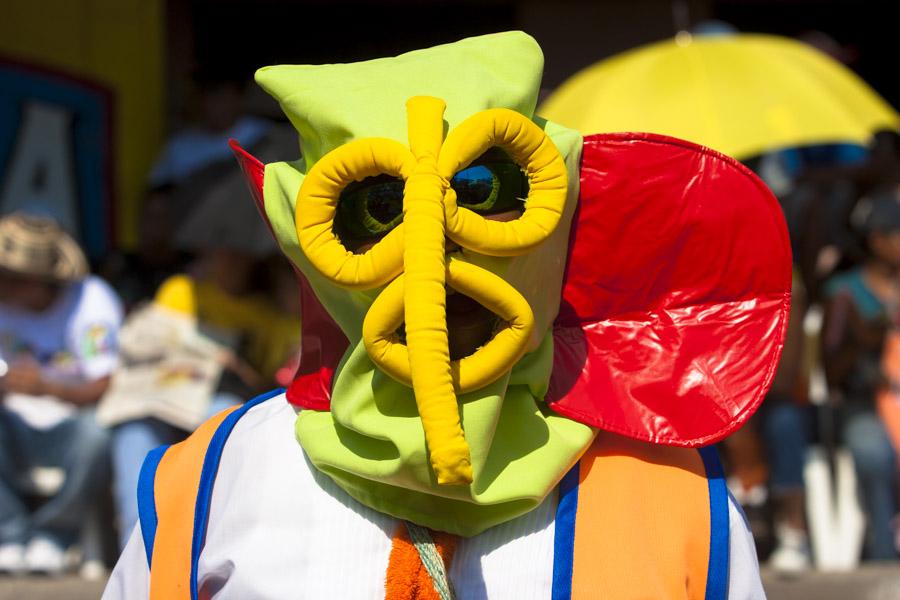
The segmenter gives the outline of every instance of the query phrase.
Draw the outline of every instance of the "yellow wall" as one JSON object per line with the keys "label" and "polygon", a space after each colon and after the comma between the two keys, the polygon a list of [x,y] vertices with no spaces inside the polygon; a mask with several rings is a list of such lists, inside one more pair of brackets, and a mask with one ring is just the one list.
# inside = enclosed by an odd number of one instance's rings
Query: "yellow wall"
{"label": "yellow wall", "polygon": [[0,54],[13,59],[90,79],[110,89],[115,99],[114,142],[115,155],[113,161],[116,184],[117,235],[121,244],[133,244],[137,204],[149,169],[159,149],[163,135],[163,63],[164,59],[163,0],[3,0],[3,14],[0,20]]}

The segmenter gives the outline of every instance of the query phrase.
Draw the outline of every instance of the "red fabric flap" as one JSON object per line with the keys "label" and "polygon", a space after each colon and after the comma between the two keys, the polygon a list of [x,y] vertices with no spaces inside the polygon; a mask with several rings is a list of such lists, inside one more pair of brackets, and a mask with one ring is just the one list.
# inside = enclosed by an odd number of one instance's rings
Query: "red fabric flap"
{"label": "red fabric flap", "polygon": [[585,138],[582,162],[580,204],[573,228],[561,310],[554,329],[555,354],[553,375],[547,401],[554,410],[575,420],[637,439],[678,446],[706,445],[721,439],[743,424],[759,405],[771,383],[781,353],[790,303],[791,271],[790,248],[783,216],[775,197],[753,173],[733,159],[688,142],[653,134],[603,134]]}
{"label": "red fabric flap", "polygon": [[[298,371],[287,391],[287,401],[303,408],[318,410],[329,410],[331,387],[334,371],[349,344],[347,338],[316,297],[304,275],[294,268],[300,288],[302,335],[301,340],[301,355]],[[265,167],[261,162],[243,149],[236,140],[230,140],[230,145],[247,180],[250,190],[262,217],[272,231],[271,225],[266,215],[263,188]]]}

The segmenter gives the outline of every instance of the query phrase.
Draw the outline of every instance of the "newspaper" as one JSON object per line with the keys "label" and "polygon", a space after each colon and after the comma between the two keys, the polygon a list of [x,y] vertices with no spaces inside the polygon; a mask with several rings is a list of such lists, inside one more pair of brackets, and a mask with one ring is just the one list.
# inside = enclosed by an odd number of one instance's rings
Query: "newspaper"
{"label": "newspaper", "polygon": [[127,320],[120,332],[120,366],[112,377],[110,388],[99,404],[97,418],[100,423],[109,426],[141,418],[153,417],[179,428],[190,431],[194,430],[207,416],[213,394],[220,378],[227,349],[201,333],[194,318],[151,304],[135,311]]}

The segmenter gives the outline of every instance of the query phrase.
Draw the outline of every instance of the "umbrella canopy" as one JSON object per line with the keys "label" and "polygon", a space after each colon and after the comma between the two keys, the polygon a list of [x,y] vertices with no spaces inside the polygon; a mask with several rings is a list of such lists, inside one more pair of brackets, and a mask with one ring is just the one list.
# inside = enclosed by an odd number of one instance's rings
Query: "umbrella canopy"
{"label": "umbrella canopy", "polygon": [[741,159],[779,148],[814,144],[848,142],[866,144],[876,130],[897,129],[900,117],[879,95],[846,67],[804,43],[775,36],[744,34],[693,38],[687,43],[668,40],[633,50],[592,65],[563,83],[537,111],[541,116],[584,133],[639,131],[659,133],[696,142]]}

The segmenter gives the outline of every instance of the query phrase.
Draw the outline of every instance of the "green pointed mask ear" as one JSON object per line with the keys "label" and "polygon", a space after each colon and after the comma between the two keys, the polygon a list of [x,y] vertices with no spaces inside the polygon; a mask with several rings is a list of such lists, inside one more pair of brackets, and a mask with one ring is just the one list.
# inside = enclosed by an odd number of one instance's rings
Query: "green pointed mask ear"
{"label": "green pointed mask ear", "polygon": [[406,101],[412,96],[433,96],[448,101],[444,119],[450,129],[478,111],[498,107],[509,108],[530,118],[533,116],[543,68],[543,55],[535,40],[523,32],[507,32],[466,39],[455,43],[412,52],[396,57],[347,64],[270,66],[259,69],[256,74],[256,82],[277,100],[299,134],[305,165],[304,172],[325,154],[351,140],[369,137],[388,138],[407,145]]}

